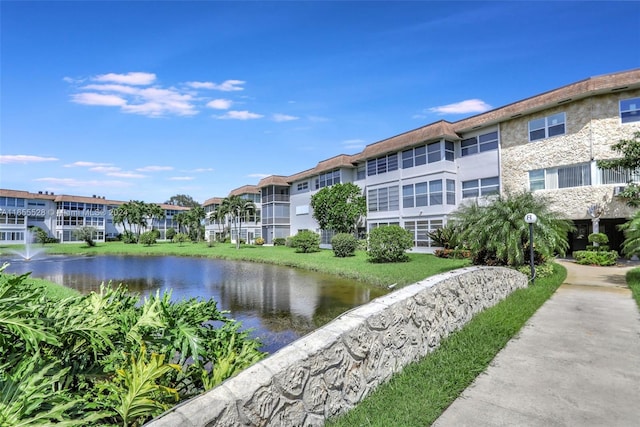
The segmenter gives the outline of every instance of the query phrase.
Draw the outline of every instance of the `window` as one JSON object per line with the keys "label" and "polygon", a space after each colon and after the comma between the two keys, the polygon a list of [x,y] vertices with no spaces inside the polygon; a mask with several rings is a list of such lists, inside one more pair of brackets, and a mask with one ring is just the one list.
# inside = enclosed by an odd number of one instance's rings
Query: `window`
{"label": "window", "polygon": [[308,189],[309,185],[308,186],[308,181],[304,181],[306,182],[298,183],[297,186],[297,190],[300,191],[304,191]]}
{"label": "window", "polygon": [[376,159],[372,159],[367,161],[367,176],[375,175],[393,171],[398,169],[398,154],[391,154],[393,155],[383,156]]}
{"label": "window", "polygon": [[366,164],[364,163],[360,163],[362,164],[358,164],[357,169],[357,173],[356,180],[358,180],[365,179],[366,175]]}
{"label": "window", "polygon": [[622,123],[628,123],[640,121],[640,98],[630,98],[632,99],[620,100],[620,115]]}
{"label": "window", "polygon": [[445,160],[448,161],[453,161],[455,156],[454,157],[455,152],[454,143],[450,141],[446,141],[444,142],[445,154]]}
{"label": "window", "polygon": [[427,145],[427,153],[428,163],[434,163],[440,161],[442,157],[440,147],[441,146],[440,142],[436,142],[438,143],[432,143]]}
{"label": "window", "polygon": [[[442,180],[434,180],[432,181],[406,185],[403,186],[403,208],[419,207],[433,205],[439,205],[443,204],[443,193]],[[455,193],[454,195],[454,202],[455,200]]]}
{"label": "window", "polygon": [[419,147],[413,148],[402,152],[402,168],[404,169],[426,164],[426,146],[421,146]]}
{"label": "window", "polygon": [[499,142],[498,137],[498,132],[494,131],[474,137],[461,140],[461,155],[466,156],[482,152],[484,152],[498,149]]}
{"label": "window", "polygon": [[473,180],[466,181],[462,182],[462,198],[468,198],[481,196],[485,196],[498,193],[499,191],[499,177],[491,177],[489,178],[485,178]]}
{"label": "window", "polygon": [[341,170],[337,169],[323,174],[320,174],[318,178],[316,178],[315,183],[315,189],[317,189],[334,185],[340,183],[340,171]]}
{"label": "window", "polygon": [[615,169],[599,169],[600,173],[600,182],[603,184],[625,184],[631,182],[640,182],[640,171],[632,171],[628,169],[622,168]]}
{"label": "window", "polygon": [[564,188],[584,186],[590,185],[591,183],[590,164],[582,164],[580,165],[576,165],[564,167],[560,167],[557,169],[558,177],[558,188]]}
{"label": "window", "polygon": [[367,198],[368,211],[372,212],[379,211],[393,211],[399,209],[399,188],[396,186],[374,189],[368,191]]}
{"label": "window", "polygon": [[534,191],[538,190],[545,189],[545,170],[543,169],[537,170],[529,171],[529,187],[530,191]]}
{"label": "window", "polygon": [[455,180],[446,179],[446,190],[447,204],[450,205],[455,205],[456,203],[455,191],[456,192]]}
{"label": "window", "polygon": [[443,220],[439,219],[437,220],[406,221],[404,223],[405,230],[409,231],[413,237],[415,247],[430,247],[435,246],[429,237],[429,232],[443,227]]}
{"label": "window", "polygon": [[529,140],[532,141],[543,139],[565,134],[565,112],[559,113],[546,117],[530,121],[528,126],[529,128]]}

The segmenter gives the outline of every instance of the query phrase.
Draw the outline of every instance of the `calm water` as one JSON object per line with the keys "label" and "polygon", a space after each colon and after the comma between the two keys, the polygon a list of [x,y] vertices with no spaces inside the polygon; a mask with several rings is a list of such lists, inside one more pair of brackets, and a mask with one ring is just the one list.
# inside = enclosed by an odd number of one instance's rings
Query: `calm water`
{"label": "calm water", "polygon": [[261,339],[264,351],[273,352],[326,323],[348,309],[365,303],[385,293],[385,290],[356,283],[352,281],[313,272],[264,264],[196,258],[162,256],[156,257],[114,256],[49,256],[28,261],[9,257],[0,257],[0,263],[7,261],[12,263],[6,272],[17,273],[32,272],[32,277],[41,278],[76,289],[85,294],[98,289],[102,282],[124,283],[131,291],[144,295],[171,290],[173,301],[192,297],[213,298],[218,302],[218,309],[231,311],[229,316],[242,322],[243,327],[254,329],[252,335]]}

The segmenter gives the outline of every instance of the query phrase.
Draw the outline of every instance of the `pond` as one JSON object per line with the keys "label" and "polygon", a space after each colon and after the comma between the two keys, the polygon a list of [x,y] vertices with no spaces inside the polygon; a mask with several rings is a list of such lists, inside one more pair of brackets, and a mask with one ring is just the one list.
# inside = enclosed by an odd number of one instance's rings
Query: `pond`
{"label": "pond", "polygon": [[328,322],[347,310],[367,302],[386,293],[385,289],[365,285],[335,276],[303,270],[265,264],[209,259],[166,256],[55,256],[37,257],[28,261],[14,257],[0,257],[0,265],[4,262],[11,262],[7,272],[20,274],[30,272],[32,277],[40,278],[73,288],[85,294],[99,289],[101,283],[123,283],[131,291],[144,296],[157,291],[163,292],[171,290],[173,300],[195,297],[217,300],[219,309],[231,311],[228,316],[241,322],[244,328],[252,329],[252,336],[259,338],[263,344],[262,350],[271,353]]}

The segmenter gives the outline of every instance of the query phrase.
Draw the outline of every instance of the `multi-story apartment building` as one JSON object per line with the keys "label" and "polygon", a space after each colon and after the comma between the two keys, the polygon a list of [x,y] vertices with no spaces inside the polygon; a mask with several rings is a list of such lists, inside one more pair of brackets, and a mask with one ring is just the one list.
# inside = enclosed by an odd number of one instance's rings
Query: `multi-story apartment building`
{"label": "multi-story apartment building", "polygon": [[[610,146],[624,139],[632,139],[640,129],[640,69],[628,71],[593,77],[455,122],[439,121],[368,145],[362,152],[352,155],[342,154],[320,162],[313,168],[289,176],[275,175],[264,178],[255,186],[243,186],[229,193],[254,202],[259,209],[254,217],[244,218],[240,238],[250,242],[261,236],[270,244],[274,238],[287,237],[305,229],[321,233],[323,243],[330,243],[331,232],[319,229],[310,204],[311,196],[321,189],[338,183],[353,182],[361,188],[367,200],[367,214],[360,231],[364,233],[381,225],[398,224],[414,235],[414,251],[432,251],[434,246],[427,233],[445,225],[451,213],[461,204],[495,194],[528,190],[545,196],[553,209],[576,223],[577,231],[569,236],[572,250],[584,248],[595,224],[609,236],[612,248],[618,249],[623,237],[616,227],[634,213],[617,195],[621,187],[631,181],[640,182],[637,171],[605,171],[597,168],[597,160],[616,157]],[[39,225],[66,242],[72,228],[89,223],[104,231],[105,235],[111,232],[108,215],[102,224],[92,213],[121,203],[102,199],[38,194],[1,190],[0,198],[0,241],[19,241],[27,225]],[[211,239],[234,230],[227,218],[218,218],[215,214],[223,199],[215,197],[205,201],[207,238]],[[84,213],[74,220],[58,214],[66,202],[78,204],[76,209]],[[56,211],[53,217],[36,213]]]}
{"label": "multi-story apartment building", "polygon": [[[72,242],[76,241],[73,231],[84,226],[90,226],[96,229],[95,241],[104,241],[110,238],[114,238],[124,231],[123,224],[114,224],[112,212],[126,202],[111,200],[94,195],[90,197],[67,195],[57,195],[47,192],[32,193],[25,191],[0,189],[0,243],[25,243],[27,238],[27,231],[29,227],[36,226],[41,228],[51,236],[56,238],[63,242]],[[165,239],[166,231],[170,228],[177,229],[178,225],[173,218],[175,214],[188,208],[166,204],[159,204],[165,213],[162,218],[147,219],[147,229],[157,229],[160,233],[160,239]]]}
{"label": "multi-story apartment building", "polygon": [[[210,241],[214,241],[229,234],[232,241],[235,242],[239,233],[241,240],[250,243],[255,241],[255,239],[262,236],[261,219],[261,191],[256,185],[246,185],[233,190],[229,193],[229,197],[236,196],[254,204],[256,209],[246,212],[240,217],[225,214],[219,215],[223,206],[224,199],[219,197],[214,197],[206,200],[203,205],[206,214],[205,225],[205,232],[206,238]],[[232,216],[235,222],[236,223],[232,223]]]}

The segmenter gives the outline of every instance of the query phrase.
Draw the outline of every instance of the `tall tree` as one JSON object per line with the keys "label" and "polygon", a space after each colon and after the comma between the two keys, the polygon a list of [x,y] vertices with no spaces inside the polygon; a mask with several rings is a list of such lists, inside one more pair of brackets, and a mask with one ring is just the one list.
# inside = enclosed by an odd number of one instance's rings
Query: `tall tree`
{"label": "tall tree", "polygon": [[[636,174],[640,171],[640,130],[634,133],[633,138],[627,140],[623,139],[611,146],[611,149],[623,157],[613,159],[599,160],[597,162],[598,168],[610,170],[621,169],[629,171]],[[618,196],[626,200],[627,204],[632,207],[640,207],[640,185],[633,182],[629,182]]]}
{"label": "tall tree", "polygon": [[366,214],[366,200],[362,193],[361,188],[352,183],[339,183],[332,186],[323,188],[311,197],[311,206],[313,209],[313,216],[319,224],[321,229],[326,230],[332,230],[338,233],[355,233],[361,220]]}
{"label": "tall tree", "polygon": [[168,200],[165,203],[178,206],[193,208],[201,205],[190,196],[183,194],[178,194],[173,196]]}

